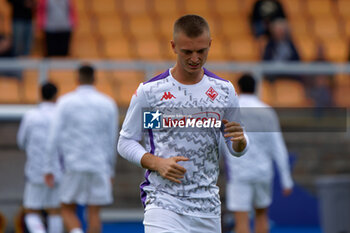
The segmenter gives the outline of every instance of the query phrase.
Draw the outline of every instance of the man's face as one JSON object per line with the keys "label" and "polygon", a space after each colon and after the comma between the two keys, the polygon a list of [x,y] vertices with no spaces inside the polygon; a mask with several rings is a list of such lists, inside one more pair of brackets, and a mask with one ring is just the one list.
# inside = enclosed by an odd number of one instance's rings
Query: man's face
{"label": "man's face", "polygon": [[191,74],[195,73],[200,72],[202,67],[206,62],[211,42],[210,34],[205,30],[200,36],[193,38],[187,37],[183,32],[179,32],[174,35],[174,39],[171,43],[174,51],[177,55],[177,64],[183,69],[187,72]]}

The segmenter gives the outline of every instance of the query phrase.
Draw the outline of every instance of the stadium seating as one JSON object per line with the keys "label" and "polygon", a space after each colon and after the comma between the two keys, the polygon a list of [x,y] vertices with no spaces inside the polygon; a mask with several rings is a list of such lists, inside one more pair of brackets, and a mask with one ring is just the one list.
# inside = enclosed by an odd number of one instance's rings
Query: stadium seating
{"label": "stadium seating", "polygon": [[205,0],[193,0],[189,1],[184,1],[184,5],[185,13],[188,14],[194,14],[203,15],[204,17],[210,15],[210,5],[209,1]]}
{"label": "stadium seating", "polygon": [[22,102],[23,102],[27,104],[33,104],[38,103],[39,99],[39,91],[38,76],[38,72],[36,71],[25,71],[23,74],[23,79],[22,90],[23,98]]}
{"label": "stadium seating", "polygon": [[228,50],[229,51],[228,55],[230,59],[230,60],[239,61],[246,61],[244,62],[251,61],[258,61],[260,60],[260,56],[258,47],[254,40],[251,36],[246,36],[248,37],[241,37],[234,40],[230,40]]}
{"label": "stadium seating", "polygon": [[306,35],[299,34],[295,34],[293,37],[296,47],[303,61],[311,61],[315,60],[316,56],[317,46],[316,40],[314,37]]}
{"label": "stadium seating", "polygon": [[91,1],[91,11],[97,16],[111,15],[116,14],[117,8],[116,1],[114,0],[100,0],[98,1]]}
{"label": "stadium seating", "polygon": [[[178,8],[179,8],[178,4],[179,5],[177,0],[166,0],[168,1],[160,0],[154,0],[152,6],[152,12],[156,15],[161,19],[163,19],[169,16],[173,16],[174,18],[178,17],[180,13]],[[173,23],[174,21],[170,22]],[[169,24],[167,25],[172,25],[170,24]]]}
{"label": "stadium seating", "polygon": [[209,59],[211,60],[224,61],[228,60],[228,56],[226,52],[226,46],[225,48],[226,42],[226,41],[222,39],[218,38],[214,38],[211,45],[209,55]]}
{"label": "stadium seating", "polygon": [[144,81],[145,79],[145,74],[141,72],[133,71],[119,71],[117,72],[113,72],[113,77],[114,87],[115,93],[117,93],[116,99],[119,106],[123,107],[127,107],[129,104],[132,96],[135,92],[140,83]]}
{"label": "stadium seating", "polygon": [[142,60],[150,60],[161,61],[163,58],[160,43],[159,43],[157,38],[147,38],[143,39],[140,39],[136,41],[135,45],[138,58]]}
{"label": "stadium seating", "polygon": [[273,106],[280,107],[305,107],[310,106],[310,101],[307,99],[304,87],[303,86],[300,82],[292,80],[286,79],[279,79],[274,82],[271,89],[273,92],[273,97],[271,101],[271,105]]}
{"label": "stadium seating", "polygon": [[114,99],[117,97],[115,96],[117,92],[114,88],[113,77],[111,76],[113,76],[112,72],[110,72],[98,71],[96,75],[96,88],[100,91]]}
{"label": "stadium seating", "polygon": [[214,9],[216,14],[222,17],[233,16],[237,15],[241,15],[242,9],[241,5],[240,4],[241,1],[235,0],[216,0],[213,9]]}
{"label": "stadium seating", "polygon": [[110,37],[112,38],[105,39],[103,44],[104,46],[103,54],[104,54],[106,58],[112,59],[129,60],[136,57],[135,53],[132,48],[130,44],[130,41],[124,37]]}
{"label": "stadium seating", "polygon": [[54,83],[57,85],[58,89],[58,94],[61,95],[62,95],[73,90],[77,87],[77,84],[76,75],[74,71],[66,70],[51,70],[49,73],[49,81]]}
{"label": "stadium seating", "polygon": [[[213,41],[208,61],[259,61],[261,57],[261,42],[253,37],[249,23],[249,15],[255,0],[165,0],[101,0],[97,1],[85,0],[74,0],[79,20],[73,34],[70,56],[74,58],[112,59],[127,60],[141,59],[153,61],[162,60],[174,60],[175,56],[170,45],[174,20],[181,15],[188,13],[199,14],[206,17],[211,27]],[[280,0],[284,8],[288,18],[291,34],[302,60],[307,62],[315,60],[318,45],[322,45],[325,50],[326,59],[332,62],[346,62],[349,56],[350,22],[350,2],[346,0],[304,0]],[[14,90],[8,95],[0,92],[0,103],[34,103],[38,101],[37,82],[36,71],[24,72],[22,83],[15,80],[0,78],[0,88]],[[0,16],[4,24],[5,33],[11,33],[11,25],[10,8],[6,0],[0,0]],[[35,33],[32,57],[40,57],[43,53],[42,43],[44,38],[40,31],[36,29]],[[109,82],[101,81],[99,88],[116,99],[111,93],[112,88],[108,88]],[[62,89],[64,92],[73,88],[75,84],[60,80],[60,85],[68,85]],[[130,93],[124,96],[130,97]]]}
{"label": "stadium seating", "polygon": [[124,30],[124,26],[123,24],[120,16],[114,14],[112,15],[102,15],[97,18],[96,23],[97,30],[102,40],[107,40],[114,39],[118,37],[120,38],[124,36],[122,35],[125,34]]}
{"label": "stadium seating", "polygon": [[17,79],[6,77],[0,77],[0,103],[11,104],[17,104],[21,102],[21,101],[20,94],[21,96],[20,87],[20,83]]}
{"label": "stadium seating", "polygon": [[350,2],[347,0],[338,0],[337,2],[336,0],[337,7],[336,7],[338,11],[340,16],[345,19],[349,19],[350,17]]}
{"label": "stadium seating", "polygon": [[154,22],[154,20],[147,14],[141,14],[143,15],[131,16],[128,18],[129,22],[129,24],[127,28],[127,32],[132,36],[140,40],[147,38],[153,37],[156,33]]}
{"label": "stadium seating", "polygon": [[10,8],[7,2],[7,0],[0,0],[0,20],[1,24],[0,25],[0,29],[2,29],[5,34],[9,34],[12,32],[11,25],[10,12]]}
{"label": "stadium seating", "polygon": [[333,14],[335,6],[333,5],[331,0],[320,0],[322,1],[316,0],[308,0],[304,2],[306,3],[306,9],[309,14],[314,17],[318,17],[317,18],[321,16],[327,17]]}
{"label": "stadium seating", "polygon": [[340,37],[336,38],[329,39],[324,41],[325,55],[327,60],[334,62],[346,62],[348,58],[349,52],[348,43],[344,38]]}

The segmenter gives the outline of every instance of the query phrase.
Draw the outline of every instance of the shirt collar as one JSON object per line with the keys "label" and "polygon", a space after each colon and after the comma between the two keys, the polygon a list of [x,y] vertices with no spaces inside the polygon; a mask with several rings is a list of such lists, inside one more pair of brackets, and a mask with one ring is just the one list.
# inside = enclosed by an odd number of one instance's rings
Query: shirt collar
{"label": "shirt collar", "polygon": [[53,102],[44,101],[40,103],[39,106],[41,108],[50,108],[54,107],[55,103]]}
{"label": "shirt collar", "polygon": [[254,94],[240,94],[239,97],[242,98],[256,99],[258,97]]}
{"label": "shirt collar", "polygon": [[77,87],[77,91],[90,91],[95,90],[95,87],[93,85],[89,85],[83,84],[85,85],[80,85]]}

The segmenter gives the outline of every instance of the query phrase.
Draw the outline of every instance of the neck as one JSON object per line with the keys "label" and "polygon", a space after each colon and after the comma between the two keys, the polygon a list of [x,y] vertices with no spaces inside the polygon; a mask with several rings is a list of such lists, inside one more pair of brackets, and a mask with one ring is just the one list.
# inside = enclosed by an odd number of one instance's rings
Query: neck
{"label": "neck", "polygon": [[190,84],[195,84],[201,81],[202,78],[204,74],[204,72],[203,68],[198,71],[199,72],[190,73],[185,70],[181,68],[176,64],[172,70],[171,71],[173,77],[179,82],[183,84],[192,85]]}

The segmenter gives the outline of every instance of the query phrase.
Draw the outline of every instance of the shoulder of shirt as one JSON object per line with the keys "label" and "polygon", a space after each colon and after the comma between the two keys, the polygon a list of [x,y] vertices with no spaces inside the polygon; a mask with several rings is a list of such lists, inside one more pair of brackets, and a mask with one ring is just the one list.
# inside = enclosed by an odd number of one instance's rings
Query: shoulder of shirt
{"label": "shoulder of shirt", "polygon": [[59,98],[57,102],[57,104],[60,104],[70,99],[74,96],[75,92],[76,91],[73,91],[69,92],[65,94],[60,97]]}
{"label": "shoulder of shirt", "polygon": [[241,105],[241,107],[264,107],[269,108],[272,107],[262,101],[256,96],[254,95],[250,95],[242,94],[240,95],[239,96],[239,101]]}
{"label": "shoulder of shirt", "polygon": [[210,78],[211,78],[221,81],[225,83],[230,84],[231,82],[223,78],[222,78],[210,71],[205,68],[203,68],[204,70],[204,74]]}
{"label": "shoulder of shirt", "polygon": [[94,93],[103,99],[110,101],[112,101],[112,98],[104,93],[96,89],[95,88]]}
{"label": "shoulder of shirt", "polygon": [[202,68],[204,69],[204,73],[209,79],[214,80],[219,82],[216,82],[221,84],[219,85],[223,85],[230,89],[230,93],[234,93],[235,96],[237,96],[237,94],[234,86],[230,81],[220,77],[212,72],[206,69],[206,68]]}
{"label": "shoulder of shirt", "polygon": [[166,71],[154,77],[147,81],[142,83],[143,85],[147,85],[150,84],[155,83],[160,80],[162,80],[168,77],[169,77],[169,72],[170,72],[168,68]]}
{"label": "shoulder of shirt", "polygon": [[96,94],[100,96],[102,100],[111,105],[116,105],[115,101],[109,96],[97,90],[96,89]]}
{"label": "shoulder of shirt", "polygon": [[24,114],[24,118],[26,118],[27,120],[37,117],[35,116],[39,114],[40,116],[39,111],[39,110],[38,106],[34,108],[29,110]]}

